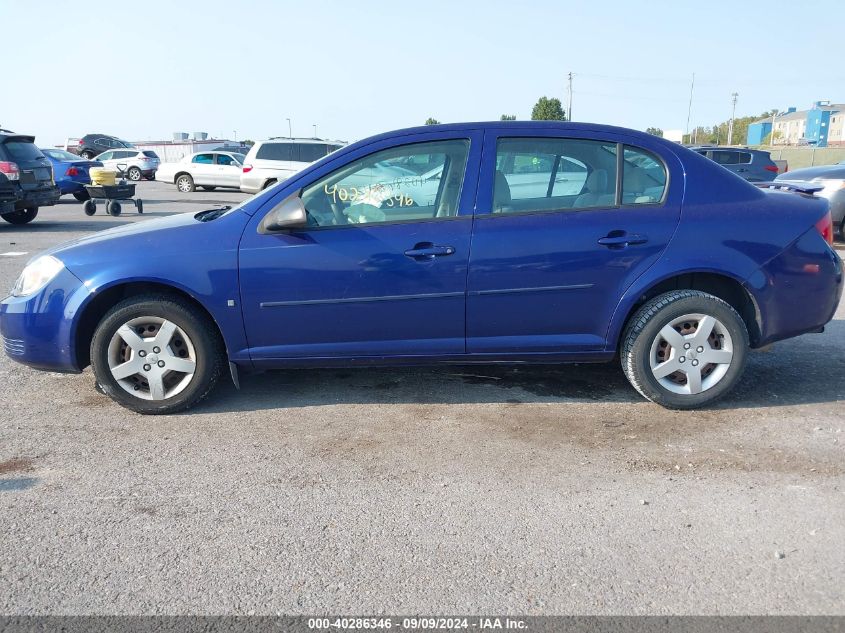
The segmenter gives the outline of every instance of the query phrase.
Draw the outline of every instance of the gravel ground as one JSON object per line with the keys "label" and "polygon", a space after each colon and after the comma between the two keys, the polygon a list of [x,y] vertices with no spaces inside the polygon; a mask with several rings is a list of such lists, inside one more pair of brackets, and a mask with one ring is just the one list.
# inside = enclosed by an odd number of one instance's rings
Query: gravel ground
{"label": "gravel ground", "polygon": [[[845,305],[825,332],[778,344],[769,353],[754,353],[740,387],[716,408],[695,412],[669,412],[640,399],[615,364],[528,368],[474,367],[281,371],[245,378],[241,392],[227,385],[190,414],[145,418],[125,411],[94,390],[92,374],[64,375],[35,372],[0,357],[0,500],[0,614],[348,613],[683,614],[845,614]],[[9,288],[28,256],[49,245],[107,227],[245,198],[233,192],[183,194],[158,183],[140,183],[146,214],[87,218],[75,202],[47,208],[30,227],[0,226],[0,287]]]}

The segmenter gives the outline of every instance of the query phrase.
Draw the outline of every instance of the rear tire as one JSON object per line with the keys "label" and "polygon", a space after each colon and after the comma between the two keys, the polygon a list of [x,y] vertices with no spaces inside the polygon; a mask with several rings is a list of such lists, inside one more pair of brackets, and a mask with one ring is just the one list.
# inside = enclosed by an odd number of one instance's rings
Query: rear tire
{"label": "rear tire", "polygon": [[746,362],[749,340],[745,323],[733,307],[715,296],[695,290],[676,290],[657,296],[642,306],[630,320],[623,335],[620,355],[624,373],[633,386],[646,398],[664,407],[672,409],[693,409],[712,403],[728,393],[740,379]]}
{"label": "rear tire", "polygon": [[34,220],[38,213],[38,207],[30,207],[25,209],[6,214],[2,216],[5,221],[15,225],[24,225]]}
{"label": "rear tire", "polygon": [[278,181],[274,179],[273,179],[266,182],[261,190],[265,190],[275,185]]}
{"label": "rear tire", "polygon": [[96,157],[95,153],[89,150],[84,150],[80,155],[85,158],[89,160],[90,160]]}
{"label": "rear tire", "polygon": [[77,191],[72,194],[77,201],[84,202],[90,199],[90,194],[85,189],[81,191]]}
{"label": "rear tire", "polygon": [[136,182],[140,181],[142,177],[141,170],[136,167],[130,167],[127,172],[127,176],[129,180]]}
{"label": "rear tire", "polygon": [[[226,364],[225,349],[214,322],[194,306],[181,298],[165,295],[149,294],[129,298],[114,306],[104,317],[95,330],[90,349],[92,364],[97,382],[103,392],[123,407],[142,414],[166,414],[188,409],[210,394],[223,372]],[[129,366],[126,370],[119,366],[124,363]]]}
{"label": "rear tire", "polygon": [[194,182],[191,176],[187,174],[182,174],[177,178],[175,183],[179,191],[183,193],[190,193],[195,191],[195,187]]}
{"label": "rear tire", "polygon": [[841,222],[839,231],[840,235],[840,239],[844,242],[845,242],[845,217],[843,217],[842,222]]}

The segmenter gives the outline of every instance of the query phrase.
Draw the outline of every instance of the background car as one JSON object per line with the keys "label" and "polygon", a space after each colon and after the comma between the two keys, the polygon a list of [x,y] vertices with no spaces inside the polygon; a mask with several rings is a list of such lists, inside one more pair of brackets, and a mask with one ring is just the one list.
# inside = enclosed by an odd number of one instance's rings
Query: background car
{"label": "background car", "polygon": [[697,146],[689,148],[710,159],[742,177],[750,182],[763,182],[772,180],[780,173],[780,167],[772,160],[769,152],[755,149],[714,146]]}
{"label": "background car", "polygon": [[181,161],[174,163],[163,163],[159,167],[154,178],[158,181],[175,184],[178,190],[184,193],[193,192],[198,185],[205,190],[211,191],[218,187],[240,189],[241,170],[246,156],[238,153],[211,151],[213,152],[199,152],[186,156]]}
{"label": "background car", "polygon": [[74,152],[88,159],[91,159],[107,150],[113,149],[132,148],[133,144],[114,136],[98,133],[90,133],[77,140],[75,147],[72,143],[68,143],[65,149],[73,153]]}
{"label": "background car", "polygon": [[8,131],[1,131],[0,136],[0,172],[15,189],[16,199],[10,212],[8,203],[6,204],[7,212],[2,214],[3,219],[13,224],[25,224],[32,221],[37,215],[39,207],[55,205],[61,195],[54,181],[52,164],[34,143],[34,136],[16,134]]}
{"label": "background car", "polygon": [[284,180],[317,160],[342,147],[343,143],[329,142],[319,139],[273,138],[269,140],[256,142],[247,154],[240,181],[241,190],[250,193],[255,193]]}
{"label": "background car", "polygon": [[124,170],[128,179],[136,182],[144,178],[153,179],[161,161],[156,153],[151,150],[140,150],[134,149],[119,149],[107,151],[97,156],[96,160],[102,163],[104,167],[114,171],[117,171],[125,166]]}
{"label": "background car", "polygon": [[101,162],[84,159],[64,150],[53,148],[41,148],[41,152],[49,159],[52,164],[55,183],[62,195],[71,194],[79,201],[88,200],[90,196],[84,186],[91,183],[89,168],[104,166]]}
{"label": "background car", "polygon": [[833,223],[838,232],[840,239],[845,240],[845,162],[835,165],[820,166],[797,169],[777,177],[774,182],[782,182],[809,183],[823,185],[823,189],[815,194],[828,200]]}

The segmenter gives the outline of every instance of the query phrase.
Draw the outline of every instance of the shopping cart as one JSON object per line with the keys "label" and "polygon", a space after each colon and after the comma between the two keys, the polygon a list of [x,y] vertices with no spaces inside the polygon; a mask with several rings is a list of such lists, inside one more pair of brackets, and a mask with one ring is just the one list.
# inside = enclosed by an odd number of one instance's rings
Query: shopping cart
{"label": "shopping cart", "polygon": [[90,185],[85,185],[85,189],[89,195],[89,199],[85,201],[83,207],[85,214],[91,216],[95,214],[98,202],[104,202],[107,212],[113,216],[119,216],[122,211],[121,202],[131,202],[139,214],[143,213],[143,200],[134,198],[136,185],[127,183],[125,177],[126,165],[118,165],[118,175],[121,181],[116,181],[112,176],[99,183],[98,178],[92,176],[92,181],[98,181]]}

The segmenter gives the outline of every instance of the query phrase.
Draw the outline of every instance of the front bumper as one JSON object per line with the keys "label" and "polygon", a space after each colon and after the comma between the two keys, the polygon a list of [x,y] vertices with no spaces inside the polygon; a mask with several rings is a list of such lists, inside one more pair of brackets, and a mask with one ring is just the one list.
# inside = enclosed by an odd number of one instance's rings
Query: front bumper
{"label": "front bumper", "polygon": [[33,295],[25,297],[8,296],[0,302],[0,333],[6,353],[12,360],[40,369],[63,372],[80,372],[74,343],[76,319],[81,307],[90,294],[79,279],[65,268],[46,287]]}

